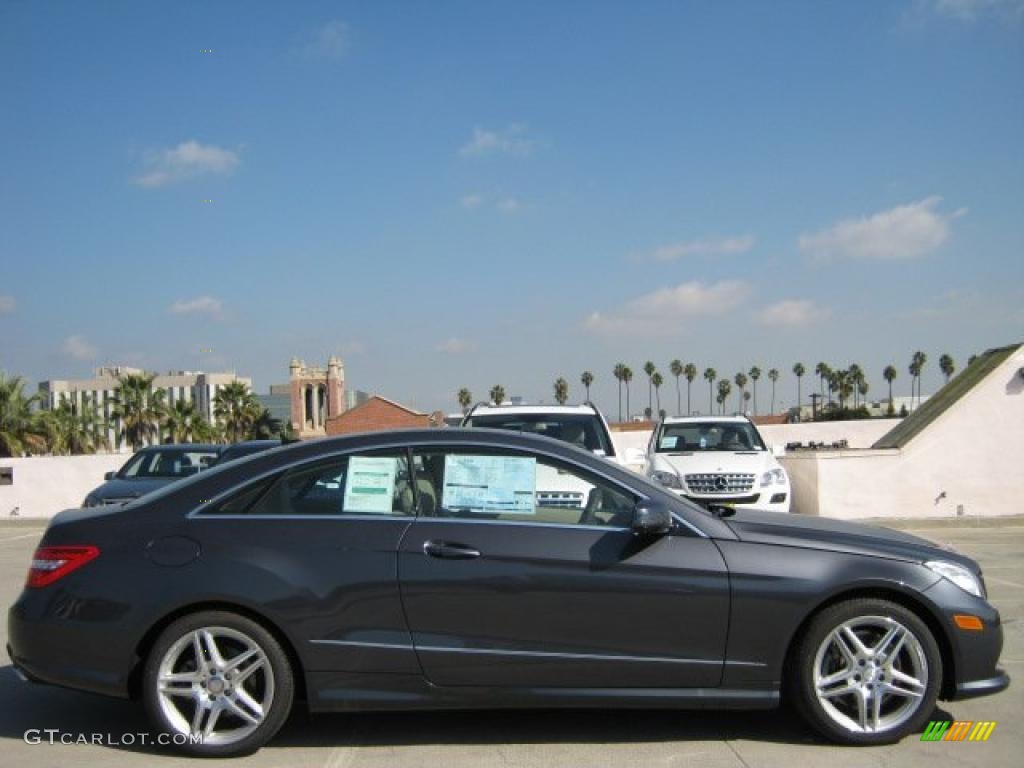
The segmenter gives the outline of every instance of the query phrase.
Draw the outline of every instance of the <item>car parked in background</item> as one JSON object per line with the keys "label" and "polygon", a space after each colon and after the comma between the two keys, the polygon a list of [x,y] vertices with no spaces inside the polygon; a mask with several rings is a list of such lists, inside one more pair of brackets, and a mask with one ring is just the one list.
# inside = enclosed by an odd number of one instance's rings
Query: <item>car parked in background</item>
{"label": "car parked in background", "polygon": [[188,477],[207,468],[217,461],[222,448],[217,444],[167,444],[151,446],[138,450],[118,471],[106,473],[104,483],[93,490],[85,497],[82,507],[90,507],[126,503],[177,480]]}
{"label": "car parked in background", "polygon": [[[906,533],[825,519],[744,511],[713,514],[628,470],[563,442],[492,429],[421,429],[370,433],[305,442],[216,467],[123,506],[63,511],[52,520],[32,560],[26,586],[8,613],[8,654],[24,679],[141,700],[166,742],[198,755],[225,756],[254,751],[277,732],[300,696],[312,712],[520,707],[773,708],[787,695],[815,730],[846,744],[888,744],[924,726],[939,699],[969,698],[1005,690],[1010,679],[997,665],[1002,645],[1001,616],[989,602],[978,563]],[[575,478],[587,495],[582,510],[550,503],[539,493],[543,470]]]}
{"label": "car parked in background", "polygon": [[664,419],[653,432],[648,447],[643,473],[675,493],[703,505],[724,504],[741,508],[775,512],[789,512],[791,504],[791,488],[787,473],[777,460],[775,449],[767,447],[755,425],[744,416],[708,417],[676,417]]}

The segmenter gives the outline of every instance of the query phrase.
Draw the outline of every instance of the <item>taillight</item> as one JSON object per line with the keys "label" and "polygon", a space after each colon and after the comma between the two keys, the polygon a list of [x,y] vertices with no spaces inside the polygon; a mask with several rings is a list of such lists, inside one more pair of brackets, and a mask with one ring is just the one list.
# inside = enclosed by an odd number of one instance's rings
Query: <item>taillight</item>
{"label": "taillight", "polygon": [[94,546],[48,546],[38,548],[33,555],[27,579],[26,586],[32,588],[44,587],[55,582],[69,573],[79,568],[97,557],[100,553],[99,548]]}

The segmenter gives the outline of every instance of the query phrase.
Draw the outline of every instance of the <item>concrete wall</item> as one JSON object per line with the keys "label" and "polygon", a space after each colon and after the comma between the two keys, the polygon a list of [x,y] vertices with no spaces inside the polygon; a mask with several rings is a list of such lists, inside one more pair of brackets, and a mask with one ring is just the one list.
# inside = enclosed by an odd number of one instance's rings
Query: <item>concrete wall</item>
{"label": "concrete wall", "polygon": [[1024,366],[1024,346],[900,450],[869,450],[790,454],[782,460],[794,484],[794,510],[800,513],[850,519],[888,516],[913,517],[1000,516],[1020,513],[1024,489],[1024,382],[1018,371]]}
{"label": "concrete wall", "polygon": [[80,456],[56,456],[0,459],[0,466],[13,468],[13,485],[0,485],[0,519],[10,518],[12,510],[17,509],[20,517],[51,517],[58,512],[68,508],[78,507],[88,492],[100,485],[106,472],[119,469],[128,458],[122,454],[101,454]]}
{"label": "concrete wall", "polygon": [[791,424],[767,425],[758,428],[766,442],[784,446],[791,442],[822,442],[829,444],[843,439],[847,440],[850,448],[868,448],[902,420],[897,418],[892,418],[829,422],[810,422]]}

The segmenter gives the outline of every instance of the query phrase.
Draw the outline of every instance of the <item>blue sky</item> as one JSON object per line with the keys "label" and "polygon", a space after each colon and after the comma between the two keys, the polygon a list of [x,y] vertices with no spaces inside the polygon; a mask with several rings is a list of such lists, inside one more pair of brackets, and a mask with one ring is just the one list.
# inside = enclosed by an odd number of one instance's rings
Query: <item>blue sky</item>
{"label": "blue sky", "polygon": [[[754,364],[783,370],[778,399],[793,403],[792,362],[861,363],[879,394],[882,365],[898,363],[897,392],[910,391],[906,365],[914,349],[957,358],[1024,337],[1024,2],[1017,0],[914,0],[866,3],[774,2],[443,2],[439,3],[9,2],[0,5],[0,368],[34,380],[86,375],[99,364],[124,363],[155,369],[233,369],[254,377],[259,392],[284,379],[293,354],[322,364],[331,353],[344,357],[349,384],[427,409],[452,406],[460,385],[482,397],[494,382],[531,399],[551,398],[551,381],[565,375],[579,398],[579,372],[594,370],[598,402],[615,411],[614,363],[654,360],[664,372],[675,357],[731,375]],[[934,366],[925,376],[925,392],[941,381]]]}

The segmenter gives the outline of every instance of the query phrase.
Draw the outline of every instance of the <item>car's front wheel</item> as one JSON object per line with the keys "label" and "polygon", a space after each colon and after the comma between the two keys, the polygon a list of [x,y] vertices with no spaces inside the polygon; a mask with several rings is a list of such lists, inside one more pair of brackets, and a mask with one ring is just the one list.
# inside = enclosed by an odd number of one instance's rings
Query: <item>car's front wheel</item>
{"label": "car's front wheel", "polygon": [[790,690],[797,708],[812,727],[827,738],[841,743],[863,745],[891,743],[920,728],[934,709],[942,678],[941,656],[934,637],[927,626],[916,614],[900,604],[880,599],[853,599],[829,607],[813,618],[791,657],[791,672],[795,673]]}
{"label": "car's front wheel", "polygon": [[261,625],[243,616],[221,611],[207,611],[186,616],[170,624],[160,635],[152,647],[143,672],[144,697],[147,710],[157,729],[168,736],[166,741],[192,754],[210,756],[231,756],[249,753],[264,745],[281,727],[288,715],[294,695],[294,680],[288,657],[275,638]]}

